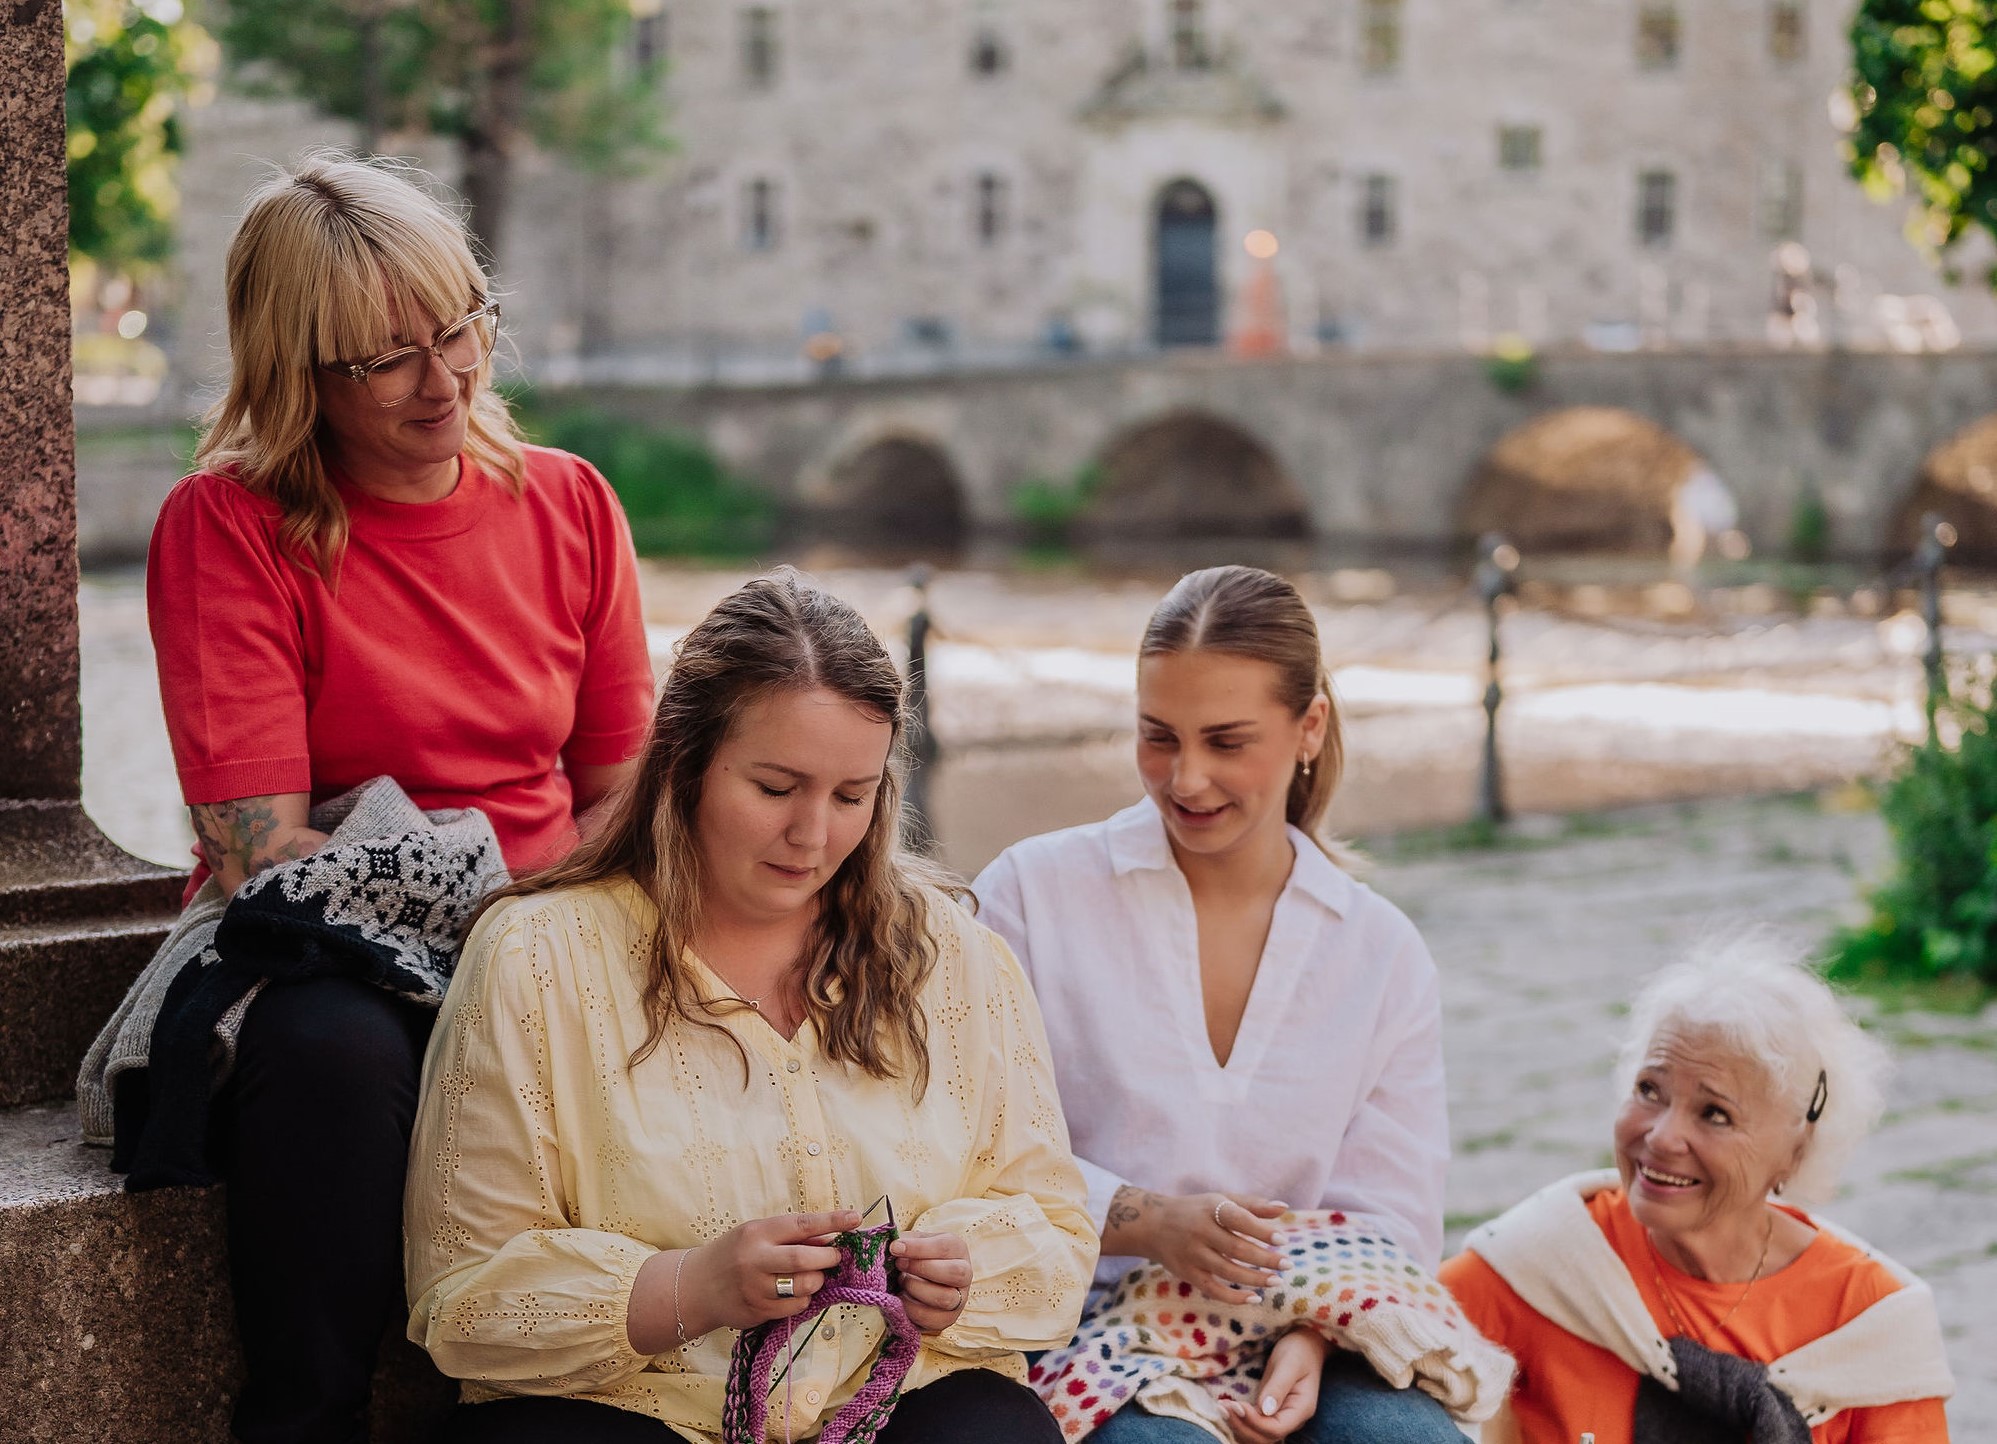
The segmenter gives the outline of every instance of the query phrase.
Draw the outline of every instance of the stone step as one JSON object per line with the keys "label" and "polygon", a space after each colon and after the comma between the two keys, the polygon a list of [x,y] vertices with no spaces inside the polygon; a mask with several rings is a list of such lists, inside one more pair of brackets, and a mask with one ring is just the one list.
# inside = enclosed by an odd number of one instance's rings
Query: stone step
{"label": "stone step", "polygon": [[85,919],[0,927],[0,1107],[56,1101],[73,1095],[78,1067],[88,1046],[172,926],[171,913]]}
{"label": "stone step", "polygon": [[74,801],[22,802],[0,800],[0,927],[71,921],[86,917],[130,913],[176,914],[187,873],[138,859],[112,844]]}
{"label": "stone step", "polygon": [[[0,1401],[0,1438],[11,1444],[63,1444],[87,1438],[227,1444],[228,1418],[242,1373],[224,1259],[222,1189],[167,1189],[128,1195],[108,1166],[108,1152],[83,1145],[73,1103],[0,1110]],[[375,1444],[414,1444],[427,1438],[455,1392],[419,1350],[396,1337],[376,1377]]]}
{"label": "stone step", "polygon": [[75,802],[61,803],[0,803],[0,1109],[70,1097],[83,1053],[178,915],[185,875],[130,856],[107,841]]}

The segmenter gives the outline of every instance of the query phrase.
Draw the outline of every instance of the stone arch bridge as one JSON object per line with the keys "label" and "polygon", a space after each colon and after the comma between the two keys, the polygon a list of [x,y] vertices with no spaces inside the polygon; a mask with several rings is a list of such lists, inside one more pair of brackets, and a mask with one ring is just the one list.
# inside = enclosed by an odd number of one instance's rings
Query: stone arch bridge
{"label": "stone arch bridge", "polygon": [[701,436],[732,468],[805,514],[869,514],[891,534],[919,540],[959,526],[1000,531],[1013,523],[1012,493],[1031,479],[1069,479],[1089,465],[1102,468],[1095,518],[1104,532],[1212,535],[1232,531],[1307,534],[1378,544],[1437,545],[1460,539],[1483,458],[1516,429],[1565,408],[1616,408],[1646,419],[1682,441],[1733,489],[1747,535],[1763,547],[1784,542],[1800,497],[1813,488],[1828,512],[1832,550],[1858,556],[1897,546],[1904,511],[1929,454],[1997,407],[1997,352],[1924,355],[1688,350],[1542,355],[1522,389],[1501,388],[1484,360],[1473,356],[1368,355],[1250,361],[1181,353],[1128,362],[1071,363],[1039,370],[753,388],[595,389],[575,400]]}

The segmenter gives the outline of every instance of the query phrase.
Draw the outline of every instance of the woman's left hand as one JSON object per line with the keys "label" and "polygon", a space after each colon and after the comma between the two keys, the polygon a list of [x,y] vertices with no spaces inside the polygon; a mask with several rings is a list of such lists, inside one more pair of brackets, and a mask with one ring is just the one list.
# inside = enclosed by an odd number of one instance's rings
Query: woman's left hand
{"label": "woman's left hand", "polygon": [[963,1310],[973,1277],[967,1244],[957,1234],[912,1232],[903,1234],[889,1246],[899,1269],[901,1294],[910,1320],[924,1333],[939,1333],[955,1323]]}
{"label": "woman's left hand", "polygon": [[1230,1399],[1221,1403],[1237,1438],[1259,1444],[1275,1444],[1303,1427],[1316,1412],[1321,1375],[1332,1345],[1313,1329],[1298,1327],[1285,1334],[1273,1348],[1251,1407]]}

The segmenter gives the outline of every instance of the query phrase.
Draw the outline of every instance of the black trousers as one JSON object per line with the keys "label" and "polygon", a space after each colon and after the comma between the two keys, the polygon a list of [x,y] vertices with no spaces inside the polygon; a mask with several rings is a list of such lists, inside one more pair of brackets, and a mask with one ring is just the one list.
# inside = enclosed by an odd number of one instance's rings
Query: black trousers
{"label": "black trousers", "polygon": [[406,1314],[401,1264],[402,1197],[423,1052],[435,1014],[357,980],[331,978],[265,987],[244,1015],[234,1072],[216,1099],[211,1122],[216,1164],[225,1181],[229,1264],[247,1377],[232,1429],[246,1444],[365,1444],[375,1355],[392,1321]]}
{"label": "black trousers", "polygon": [[[1060,1444],[1061,1434],[1042,1401],[1029,1389],[991,1370],[968,1368],[901,1396],[891,1420],[878,1436],[879,1444]],[[685,1444],[682,1435],[652,1418],[613,1406],[569,1398],[518,1398],[458,1407],[439,1436],[438,1444]]]}

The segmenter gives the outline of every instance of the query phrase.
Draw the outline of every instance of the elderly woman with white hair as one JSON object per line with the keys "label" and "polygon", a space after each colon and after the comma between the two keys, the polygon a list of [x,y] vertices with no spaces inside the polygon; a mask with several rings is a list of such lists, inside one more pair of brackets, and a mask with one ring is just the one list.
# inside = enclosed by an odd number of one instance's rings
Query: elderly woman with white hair
{"label": "elderly woman with white hair", "polygon": [[1942,1401],[1953,1390],[1930,1290],[1902,1267],[1795,1205],[1829,1198],[1842,1169],[1882,1111],[1887,1058],[1810,970],[1752,938],[1657,974],[1637,998],[1619,1072],[1625,1092],[1614,1126],[1616,1170],[1565,1178],[1475,1231],[1442,1275],[1480,1331],[1513,1352],[1520,1366],[1508,1416],[1484,1436],[1540,1444],[1678,1444],[1683,1441],[1771,1444],[1934,1444],[1949,1437]]}

